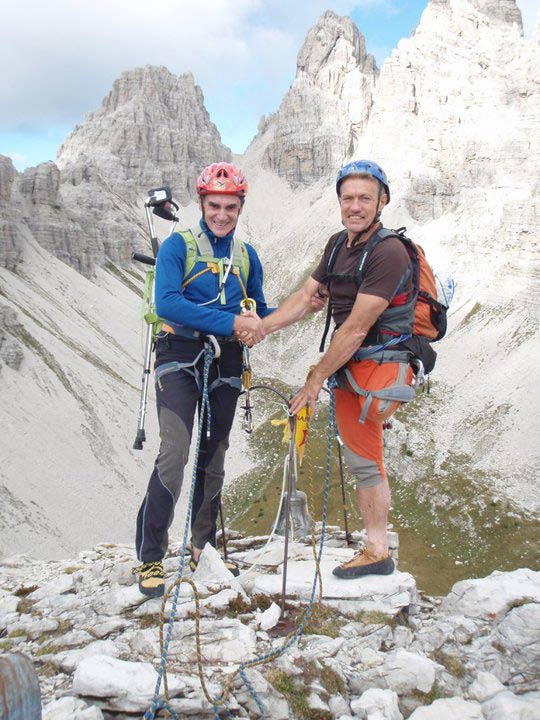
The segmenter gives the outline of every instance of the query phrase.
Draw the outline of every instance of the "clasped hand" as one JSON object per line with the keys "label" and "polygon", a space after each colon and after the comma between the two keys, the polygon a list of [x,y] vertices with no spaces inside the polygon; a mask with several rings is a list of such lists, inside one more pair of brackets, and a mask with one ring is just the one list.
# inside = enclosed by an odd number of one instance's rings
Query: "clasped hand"
{"label": "clasped hand", "polygon": [[250,347],[262,341],[266,335],[261,318],[254,312],[250,311],[246,311],[239,315],[235,316],[233,331],[236,338],[246,345]]}

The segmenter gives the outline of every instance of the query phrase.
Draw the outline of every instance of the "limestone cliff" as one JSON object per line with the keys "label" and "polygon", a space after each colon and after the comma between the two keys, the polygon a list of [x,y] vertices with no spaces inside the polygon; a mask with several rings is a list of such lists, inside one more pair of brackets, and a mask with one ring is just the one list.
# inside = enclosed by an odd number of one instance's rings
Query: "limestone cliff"
{"label": "limestone cliff", "polygon": [[364,38],[350,19],[340,17],[328,10],[310,31],[298,55],[296,78],[283,100],[277,113],[268,124],[268,130],[271,134],[263,159],[264,165],[289,181],[293,186],[306,184],[327,175],[328,169],[339,166],[351,152],[366,123],[371,106],[377,71],[373,56],[366,54]]}

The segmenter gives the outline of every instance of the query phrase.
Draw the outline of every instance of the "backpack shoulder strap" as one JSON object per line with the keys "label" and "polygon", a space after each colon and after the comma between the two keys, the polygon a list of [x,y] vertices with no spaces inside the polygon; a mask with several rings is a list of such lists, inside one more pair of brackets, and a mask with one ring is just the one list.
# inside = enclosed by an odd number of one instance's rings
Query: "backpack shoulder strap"
{"label": "backpack shoulder strap", "polygon": [[246,244],[243,240],[235,239],[235,242],[233,256],[233,265],[239,269],[244,279],[244,282],[247,283],[249,277],[250,267],[250,259],[248,250]]}
{"label": "backpack shoulder strap", "polygon": [[[340,248],[347,240],[347,230],[340,232],[337,237],[330,252],[327,264],[326,275],[322,282],[325,282],[331,274],[336,261],[337,254]],[[325,325],[319,348],[319,352],[324,352],[325,342],[329,331],[332,314],[332,303],[329,296],[325,321]]]}
{"label": "backpack shoulder strap", "polygon": [[373,234],[367,242],[360,256],[357,268],[355,272],[355,281],[358,287],[360,286],[363,280],[365,264],[369,255],[376,246],[381,242],[391,237],[395,237],[403,241],[408,241],[401,232],[407,228],[401,228],[398,230],[391,230],[383,227]]}

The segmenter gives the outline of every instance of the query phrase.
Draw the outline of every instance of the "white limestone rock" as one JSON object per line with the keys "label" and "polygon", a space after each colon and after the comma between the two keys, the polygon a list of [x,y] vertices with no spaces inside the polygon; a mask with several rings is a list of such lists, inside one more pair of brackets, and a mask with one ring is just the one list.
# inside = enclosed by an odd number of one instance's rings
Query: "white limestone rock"
{"label": "white limestone rock", "polygon": [[[110,589],[110,591],[93,601],[93,607],[98,615],[109,616],[114,616],[119,615],[127,610],[135,609],[148,600],[139,590],[138,586],[123,587],[117,586]],[[157,605],[159,601],[153,601]]]}
{"label": "white limestone rock", "polygon": [[277,623],[280,617],[281,613],[281,609],[275,602],[271,602],[273,603],[263,612],[260,615],[257,619],[258,626],[261,630],[266,631],[274,627]]}
{"label": "white limestone rock", "polygon": [[499,693],[482,704],[483,717],[487,720],[500,720],[508,718],[510,720],[540,720],[540,693],[537,692],[524,695],[516,695],[508,691]]}
{"label": "white limestone rock", "polygon": [[467,688],[467,698],[483,703],[501,692],[505,691],[505,687],[496,676],[488,672],[480,671],[477,675],[475,681]]}
{"label": "white limestone rock", "polygon": [[399,709],[397,693],[390,689],[384,689],[372,688],[364,692],[360,698],[351,701],[351,709],[355,716],[363,720],[403,720],[403,716]]}
{"label": "white limestone rock", "polygon": [[43,585],[28,595],[29,599],[33,601],[37,601],[45,599],[51,600],[50,599],[63,594],[75,592],[74,579],[72,575],[68,574],[63,574],[51,582]]}
{"label": "white limestone rock", "polygon": [[91,642],[80,649],[71,650],[55,654],[52,661],[57,665],[59,669],[67,674],[72,674],[80,663],[85,658],[95,655],[101,655],[116,658],[119,656],[119,651],[115,643],[109,640]]}
{"label": "white limestone rock", "polygon": [[502,572],[496,571],[487,577],[480,579],[466,580],[456,583],[441,605],[441,611],[447,613],[458,612],[470,618],[477,620],[485,620],[503,617],[514,604],[526,601],[540,602],[540,572],[524,568],[509,572]]}
{"label": "white limestone rock", "polygon": [[328,700],[328,704],[330,711],[334,717],[339,717],[344,715],[348,715],[351,711],[349,704],[342,695],[332,695]]}
{"label": "white limestone rock", "polygon": [[46,704],[43,708],[42,713],[42,720],[103,720],[103,714],[100,708],[95,705],[89,706],[83,701],[77,698],[71,696],[67,696],[58,699]]}
{"label": "white limestone rock", "polygon": [[[331,573],[335,565],[335,560],[326,560],[324,555],[320,565],[324,600],[340,607],[350,601],[354,600],[355,613],[361,610],[380,610],[389,614],[395,613],[401,608],[415,603],[417,598],[415,580],[410,574],[397,571],[388,576],[368,576],[355,580],[345,580],[337,578]],[[295,561],[288,563],[287,586],[287,594],[307,601],[311,596],[316,563],[312,561]],[[282,579],[281,575],[259,575],[253,586],[253,592],[259,592],[270,595],[281,593]]]}
{"label": "white limestone rock", "polygon": [[464,700],[463,698],[455,697],[452,698],[435,700],[431,705],[417,708],[410,716],[410,720],[457,720],[484,720],[484,716],[482,710],[482,706],[478,703]]}
{"label": "white limestone rock", "polygon": [[[100,698],[103,708],[113,711],[124,712],[143,712],[147,710],[152,700],[157,679],[157,673],[151,664],[125,661],[102,655],[95,655],[82,660],[75,671],[73,678],[73,691],[83,697]],[[184,685],[180,680],[173,675],[168,675],[169,691],[172,697],[176,695],[183,689]]]}
{"label": "white limestone rock", "polygon": [[436,679],[440,676],[443,669],[440,665],[425,657],[400,649],[384,653],[377,653],[378,664],[358,673],[350,681],[351,690],[357,694],[362,693],[371,688],[392,689],[402,695],[410,694],[415,690],[425,693],[430,692]]}
{"label": "white limestone rock", "polygon": [[8,593],[2,593],[0,596],[0,623],[6,615],[14,613],[17,609],[20,598],[12,594]]}

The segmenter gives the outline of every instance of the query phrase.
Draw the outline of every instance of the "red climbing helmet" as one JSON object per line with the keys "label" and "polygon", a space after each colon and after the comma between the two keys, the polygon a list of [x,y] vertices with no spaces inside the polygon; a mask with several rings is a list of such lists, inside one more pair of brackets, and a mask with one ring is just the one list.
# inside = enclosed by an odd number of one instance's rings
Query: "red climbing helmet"
{"label": "red climbing helmet", "polygon": [[210,194],[220,194],[235,195],[244,198],[247,194],[248,185],[244,174],[240,169],[232,164],[224,162],[220,162],[211,164],[202,170],[197,180],[196,184],[197,194],[200,196]]}

